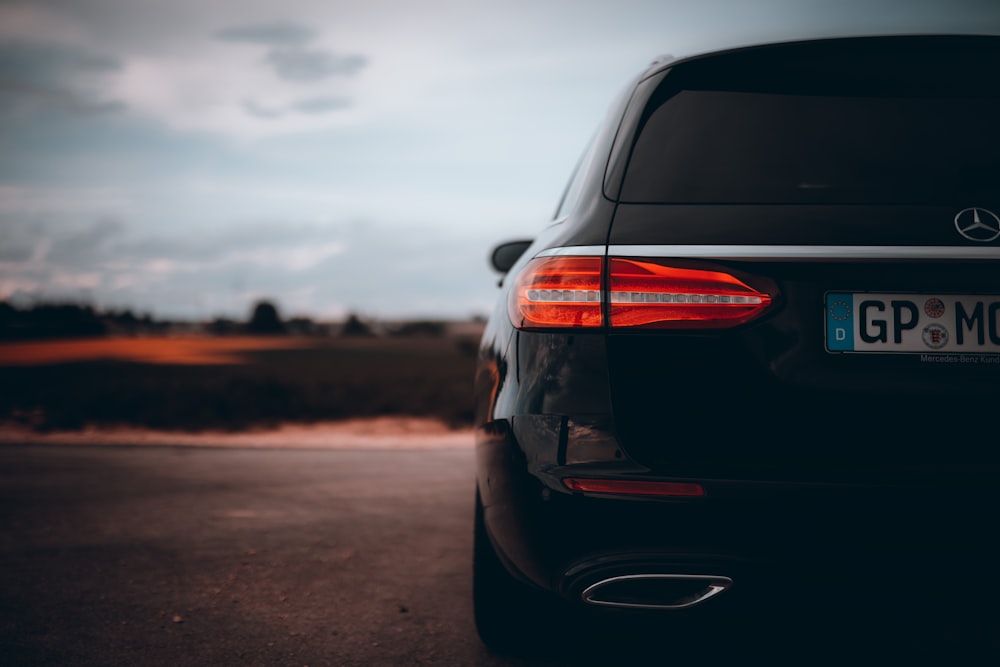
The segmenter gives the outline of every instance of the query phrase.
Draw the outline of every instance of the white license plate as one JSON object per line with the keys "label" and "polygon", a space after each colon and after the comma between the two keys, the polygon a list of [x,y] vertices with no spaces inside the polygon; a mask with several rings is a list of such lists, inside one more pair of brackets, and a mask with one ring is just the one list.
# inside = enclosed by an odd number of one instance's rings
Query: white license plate
{"label": "white license plate", "polygon": [[1000,296],[939,294],[865,293],[828,293],[825,300],[826,346],[829,352],[890,353],[909,353],[1000,354]]}

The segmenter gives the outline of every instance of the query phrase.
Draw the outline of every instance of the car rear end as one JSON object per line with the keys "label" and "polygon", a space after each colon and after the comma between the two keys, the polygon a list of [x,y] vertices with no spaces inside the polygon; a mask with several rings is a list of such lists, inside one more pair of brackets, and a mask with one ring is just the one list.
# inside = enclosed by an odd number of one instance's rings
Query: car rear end
{"label": "car rear end", "polygon": [[701,57],[657,67],[638,83],[608,151],[599,204],[588,201],[540,238],[507,279],[509,328],[499,327],[485,347],[498,366],[479,438],[480,484],[492,536],[508,567],[528,582],[598,606],[676,609],[787,598],[790,591],[883,591],[938,603],[967,601],[987,586],[997,554],[991,527],[1000,505],[997,417],[1000,400],[1000,118],[1000,92],[991,75],[1000,67],[1000,40],[992,38],[891,37],[780,44]]}

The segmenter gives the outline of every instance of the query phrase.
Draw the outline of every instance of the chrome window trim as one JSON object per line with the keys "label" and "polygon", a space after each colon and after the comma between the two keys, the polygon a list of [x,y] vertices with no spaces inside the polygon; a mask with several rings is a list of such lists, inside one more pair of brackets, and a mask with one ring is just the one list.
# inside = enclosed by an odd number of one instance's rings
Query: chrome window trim
{"label": "chrome window trim", "polygon": [[535,257],[566,256],[596,256],[641,257],[730,259],[748,261],[794,261],[814,258],[852,261],[865,260],[1000,260],[1000,246],[982,247],[938,246],[835,246],[803,245],[614,245],[610,246],[574,246],[551,248],[537,253]]}
{"label": "chrome window trim", "polygon": [[541,251],[533,256],[537,258],[544,257],[569,256],[604,256],[608,246],[600,245],[598,246],[571,246],[551,248]]}

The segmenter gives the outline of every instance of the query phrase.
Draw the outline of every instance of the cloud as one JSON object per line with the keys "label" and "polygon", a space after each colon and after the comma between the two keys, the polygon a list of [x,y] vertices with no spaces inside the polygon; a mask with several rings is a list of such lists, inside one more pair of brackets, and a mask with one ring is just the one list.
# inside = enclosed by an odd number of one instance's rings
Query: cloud
{"label": "cloud", "polygon": [[113,254],[117,243],[126,230],[125,226],[119,219],[101,218],[81,228],[68,230],[52,239],[51,245],[43,256],[39,258],[62,267],[81,268],[90,268],[103,262],[109,254]]}
{"label": "cloud", "polygon": [[37,270],[47,267],[58,267],[63,270],[92,269],[102,263],[116,252],[126,231],[124,223],[117,219],[109,217],[97,217],[88,222],[59,220],[55,223],[42,217],[7,214],[0,217],[0,270],[18,271],[27,268]]}
{"label": "cloud", "polygon": [[352,105],[352,101],[344,97],[325,97],[302,100],[294,103],[291,108],[298,112],[308,114],[324,114],[348,108]]}
{"label": "cloud", "polygon": [[342,55],[328,50],[305,47],[316,40],[318,34],[308,27],[288,21],[278,21],[267,23],[229,27],[217,32],[216,37],[223,41],[246,43],[271,47],[264,60],[283,80],[295,82],[315,82],[335,76],[354,76],[368,64],[368,58],[359,54]]}
{"label": "cloud", "polygon": [[58,110],[82,113],[100,113],[121,109],[122,103],[104,96],[103,89],[105,82],[122,68],[121,62],[103,54],[70,46],[50,43],[15,42],[0,44],[0,114],[31,113],[41,110]]}
{"label": "cloud", "polygon": [[255,265],[261,267],[279,267],[290,272],[301,272],[317,267],[332,258],[345,253],[345,244],[340,241],[332,240],[318,243],[296,243],[283,248],[259,247],[225,252],[220,261],[220,265]]}
{"label": "cloud", "polygon": [[244,103],[243,107],[248,114],[256,118],[267,120],[276,120],[293,113],[311,115],[321,115],[335,112],[350,108],[354,103],[347,97],[321,97],[319,98],[311,98],[297,101],[285,106],[275,107],[268,107],[251,100]]}
{"label": "cloud", "polygon": [[132,208],[132,202],[121,190],[113,188],[93,187],[25,186],[20,185],[0,184],[0,222],[12,216],[29,216],[42,217],[57,214],[96,214],[100,215],[117,214]]}
{"label": "cloud", "polygon": [[267,120],[278,119],[284,115],[283,109],[279,108],[271,108],[265,107],[251,100],[244,102],[243,107],[248,114],[254,117]]}
{"label": "cloud", "polygon": [[66,226],[47,225],[32,217],[26,217],[15,213],[0,215],[0,245],[11,250],[0,253],[0,299],[35,301],[46,301],[66,299],[91,302],[95,291],[103,285],[105,275],[100,265],[109,252],[113,252],[110,242],[121,230],[117,222],[101,220],[88,224],[73,224]]}
{"label": "cloud", "polygon": [[0,228],[0,267],[7,263],[14,264],[25,264],[31,261],[35,255],[40,239],[34,238],[34,235],[26,233],[24,229],[3,224]]}
{"label": "cloud", "polygon": [[340,55],[327,51],[296,48],[270,50],[265,61],[272,66],[279,77],[287,81],[304,82],[313,82],[336,76],[353,76],[360,72],[368,63],[368,58],[360,54]]}
{"label": "cloud", "polygon": [[[130,53],[111,84],[114,98],[123,100],[132,115],[155,118],[176,130],[206,132],[244,138],[254,138],[330,129],[358,123],[377,99],[371,94],[372,78],[358,76],[369,64],[369,57],[356,51],[331,49],[326,40],[330,25],[323,22],[305,24],[286,20],[258,22],[249,19],[246,24],[232,25],[212,32],[208,41],[192,43],[190,50],[171,49],[156,53],[137,50]],[[355,104],[355,99],[363,99],[364,104]]]}
{"label": "cloud", "polygon": [[77,74],[83,74],[109,72],[119,69],[121,65],[118,60],[102,54],[90,52],[60,44],[30,43],[0,43],[0,77],[30,80],[47,80],[60,79]]}
{"label": "cloud", "polygon": [[286,311],[318,317],[341,317],[351,311],[373,316],[465,316],[487,310],[495,292],[495,279],[486,266],[486,241],[471,236],[472,244],[483,247],[483,253],[468,253],[470,237],[437,234],[427,228],[399,229],[361,221],[319,224],[271,222],[235,225],[207,231],[203,235],[152,233],[130,223],[106,219],[42,226],[8,217],[0,221],[0,247],[10,250],[0,254],[0,299],[19,298],[26,301],[81,300],[103,307],[125,307],[154,313],[160,317],[245,316],[255,295],[268,294]]}
{"label": "cloud", "polygon": [[314,39],[316,32],[306,27],[289,21],[276,21],[274,22],[231,27],[220,30],[216,34],[217,38],[226,41],[240,42],[278,47],[301,46]]}
{"label": "cloud", "polygon": [[[175,130],[203,132],[227,136],[252,138],[321,130],[355,124],[363,115],[365,109],[352,103],[326,103],[320,114],[320,105],[307,104],[298,106],[303,101],[339,98],[352,100],[358,97],[358,80],[351,79],[314,83],[290,82],[275,76],[270,69],[248,60],[245,52],[227,50],[225,45],[218,45],[210,56],[155,59],[132,58],[115,81],[115,98],[124,100],[132,114],[154,119]],[[335,106],[343,112],[334,114]]]}

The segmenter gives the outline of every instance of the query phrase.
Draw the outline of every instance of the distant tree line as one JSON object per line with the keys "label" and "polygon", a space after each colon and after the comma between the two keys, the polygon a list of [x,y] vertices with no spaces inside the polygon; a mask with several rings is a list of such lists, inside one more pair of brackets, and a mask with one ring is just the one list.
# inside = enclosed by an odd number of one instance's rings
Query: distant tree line
{"label": "distant tree line", "polygon": [[243,321],[220,317],[201,324],[157,320],[148,314],[137,315],[128,309],[101,311],[90,305],[63,303],[39,304],[21,308],[0,300],[0,340],[15,340],[69,337],[89,337],[111,335],[149,335],[181,330],[196,330],[215,335],[284,335],[366,337],[380,336],[407,337],[442,337],[448,333],[448,322],[441,320],[418,320],[389,324],[367,320],[354,313],[349,314],[339,326],[317,322],[307,317],[282,318],[277,306],[270,300],[259,300],[252,307],[248,319]]}
{"label": "distant tree line", "polygon": [[26,308],[19,308],[0,300],[0,339],[9,340],[63,337],[78,337],[101,336],[113,333],[132,334],[143,332],[163,332],[170,324],[155,321],[147,314],[138,316],[129,310],[99,312],[91,306],[65,303],[41,304]]}

